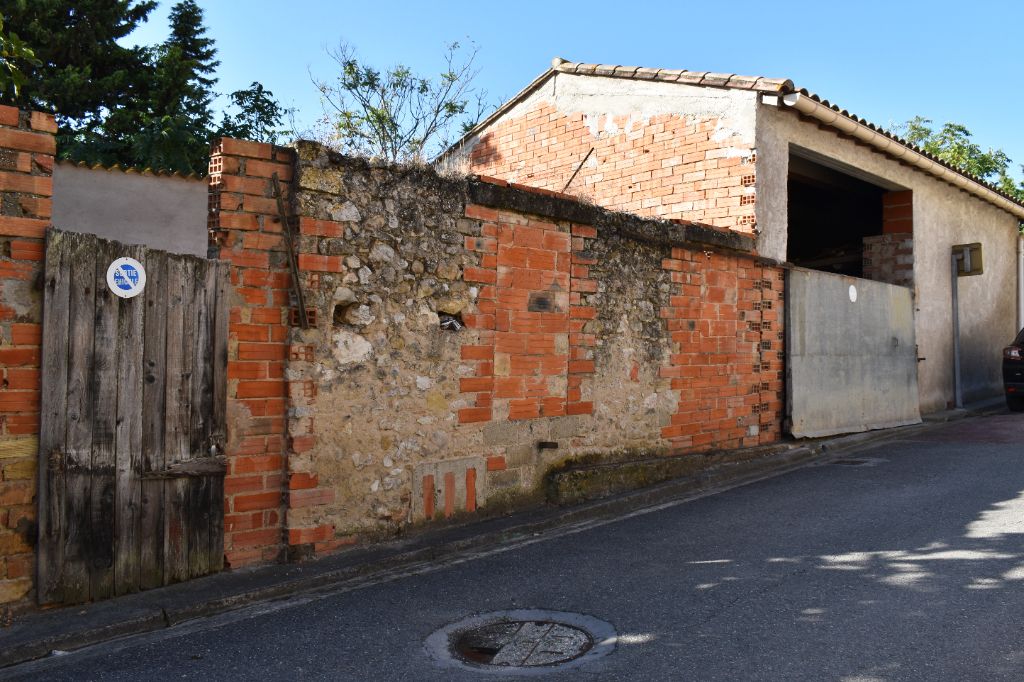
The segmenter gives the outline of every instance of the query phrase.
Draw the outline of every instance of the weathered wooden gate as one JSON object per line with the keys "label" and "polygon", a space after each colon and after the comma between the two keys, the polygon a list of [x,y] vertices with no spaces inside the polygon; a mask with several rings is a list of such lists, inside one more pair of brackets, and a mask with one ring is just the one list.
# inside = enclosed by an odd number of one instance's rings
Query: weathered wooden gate
{"label": "weathered wooden gate", "polygon": [[[77,603],[164,585],[220,570],[223,559],[223,496],[228,302],[228,264],[106,241],[96,237],[52,230],[47,240],[43,318],[42,409],[40,432],[38,581],[39,603]],[[144,292],[133,298],[121,299],[107,287],[108,264],[124,255],[143,263],[147,277]]]}

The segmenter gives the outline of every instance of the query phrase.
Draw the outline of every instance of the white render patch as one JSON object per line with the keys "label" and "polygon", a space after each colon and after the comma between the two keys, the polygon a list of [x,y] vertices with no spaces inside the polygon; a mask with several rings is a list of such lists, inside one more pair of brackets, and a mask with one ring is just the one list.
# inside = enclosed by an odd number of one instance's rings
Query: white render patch
{"label": "white render patch", "polygon": [[346,330],[338,330],[333,336],[333,346],[332,353],[339,365],[347,365],[359,362],[367,358],[372,351],[372,345],[362,336]]}
{"label": "white render patch", "polygon": [[[751,92],[654,81],[640,81],[617,78],[605,78],[558,73],[554,77],[553,96],[546,97],[561,113],[580,113],[591,116],[629,116],[633,120],[647,120],[655,116],[676,114],[704,118],[728,119],[731,128],[742,133],[746,140],[753,144],[755,123],[756,93]],[[542,90],[538,90],[521,104],[534,106],[541,97]],[[516,106],[505,117],[515,117]]]}

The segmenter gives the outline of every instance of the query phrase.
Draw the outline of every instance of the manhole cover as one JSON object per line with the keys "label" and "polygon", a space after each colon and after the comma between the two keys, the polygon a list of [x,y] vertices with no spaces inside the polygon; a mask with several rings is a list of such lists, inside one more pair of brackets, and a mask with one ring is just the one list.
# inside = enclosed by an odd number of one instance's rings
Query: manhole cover
{"label": "manhole cover", "polygon": [[507,675],[538,674],[581,664],[612,652],[616,641],[616,633],[611,625],[592,617],[579,614],[534,610],[514,610],[477,615],[449,625],[433,634],[426,642],[427,652],[441,665],[467,668],[479,673],[492,672]]}
{"label": "manhole cover", "polygon": [[487,625],[464,632],[457,637],[452,646],[454,654],[469,662],[483,664],[524,667],[562,663],[582,656],[594,643],[588,632],[568,625],[547,621],[509,621]]}

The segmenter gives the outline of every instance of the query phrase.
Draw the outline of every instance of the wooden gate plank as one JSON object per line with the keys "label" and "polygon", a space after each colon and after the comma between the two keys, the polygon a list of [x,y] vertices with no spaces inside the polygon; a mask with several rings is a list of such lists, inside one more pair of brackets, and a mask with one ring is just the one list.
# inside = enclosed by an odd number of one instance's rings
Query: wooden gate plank
{"label": "wooden gate plank", "polygon": [[69,246],[64,234],[50,229],[47,236],[44,282],[43,328],[41,390],[42,408],[39,447],[39,479],[38,492],[39,536],[37,560],[37,598],[42,605],[62,601],[63,532],[64,482],[63,454],[65,447],[65,423],[67,408],[69,297],[70,291],[68,252]]}
{"label": "wooden gate plank", "polygon": [[91,532],[90,477],[94,399],[91,386],[94,343],[95,263],[94,239],[81,235],[67,234],[68,249],[66,255],[70,268],[68,349],[67,416],[63,464],[65,472],[64,539],[64,559],[62,576],[63,602],[70,603],[87,601],[90,597],[88,549],[92,542]]}
{"label": "wooden gate plank", "polygon": [[[221,569],[223,562],[223,452],[226,439],[226,388],[230,283],[227,264],[108,242],[94,236],[52,231],[48,238],[45,287],[39,506],[40,529],[38,587],[41,603],[86,601],[183,580]],[[144,296],[122,300],[107,289],[105,278],[110,261],[126,254],[146,264],[148,282]]]}
{"label": "wooden gate plank", "polygon": [[[191,409],[192,339],[195,333],[195,319],[189,312],[194,304],[195,262],[182,257],[168,256],[168,314],[167,325],[165,467],[190,459],[190,443]],[[187,521],[188,480],[170,479],[165,482],[165,525],[164,582],[169,583],[183,581],[189,577]]]}
{"label": "wooden gate plank", "polygon": [[118,400],[118,357],[121,344],[118,334],[118,318],[122,299],[115,295],[106,284],[106,275],[109,264],[121,254],[113,243],[94,239],[96,246],[94,287],[95,292],[94,345],[92,371],[92,398],[94,402],[92,440],[90,502],[91,532],[88,549],[91,599],[104,599],[113,595],[116,476],[115,472],[115,442]]}
{"label": "wooden gate plank", "polygon": [[[115,454],[116,470],[116,500],[114,556],[114,592],[119,595],[138,591],[140,587],[141,518],[142,426],[143,398],[144,321],[145,297],[138,296],[120,301],[117,332],[120,348],[118,356]],[[121,254],[135,259],[147,266],[146,251],[142,246],[129,246],[121,250]]]}
{"label": "wooden gate plank", "polygon": [[[153,250],[146,253],[147,286],[144,292],[145,300],[143,379],[142,471],[146,473],[160,471],[164,466],[165,433],[167,322],[170,307],[168,303],[167,256],[165,252]],[[147,589],[162,586],[164,582],[163,567],[164,545],[164,481],[159,479],[145,479],[141,483],[140,544],[140,588]]]}
{"label": "wooden gate plank", "polygon": [[[212,378],[211,440],[216,445],[216,455],[223,457],[226,452],[227,376],[230,305],[229,263],[224,262],[214,262],[216,293],[212,332],[211,356]],[[223,475],[211,477],[210,496],[211,522],[210,531],[210,571],[220,571],[223,567],[223,527],[225,503]]]}
{"label": "wooden gate plank", "polygon": [[[210,454],[210,428],[212,408],[212,364],[209,360],[212,340],[212,324],[215,301],[214,263],[207,261],[196,265],[196,281],[193,283],[195,332],[192,339],[193,365],[194,370],[191,378],[192,408],[190,431],[190,444],[191,458],[208,458]],[[206,574],[209,570],[210,530],[210,475],[190,477],[188,500],[189,534],[189,575],[195,577]]]}

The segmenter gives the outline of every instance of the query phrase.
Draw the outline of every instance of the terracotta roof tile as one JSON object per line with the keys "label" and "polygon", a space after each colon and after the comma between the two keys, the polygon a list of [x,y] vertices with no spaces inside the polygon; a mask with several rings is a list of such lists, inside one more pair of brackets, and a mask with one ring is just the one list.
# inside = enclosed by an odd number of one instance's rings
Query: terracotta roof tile
{"label": "terracotta roof tile", "polygon": [[731,78],[732,78],[734,74],[714,73],[710,72],[705,74],[701,84],[706,85],[722,87],[727,87]]}
{"label": "terracotta roof tile", "polygon": [[678,82],[687,71],[676,69],[658,69],[658,80],[673,82]]}
{"label": "terracotta roof tile", "polygon": [[65,159],[57,160],[58,165],[68,166],[93,170],[101,170],[111,172],[119,172],[125,174],[131,174],[158,177],[171,177],[190,180],[199,180],[203,178],[193,172],[186,175],[180,172],[174,172],[160,169],[129,167],[123,167],[119,164],[114,164],[110,166],[105,166],[99,163],[91,165],[83,161],[76,162]]}
{"label": "terracotta roof tile", "polygon": [[790,93],[795,89],[792,81],[785,79],[775,79],[735,74],[718,73],[669,69],[655,69],[642,67],[618,66],[571,62],[557,57],[552,63],[552,70],[560,72],[646,80],[655,80],[677,82],[714,87],[723,87],[770,92]]}
{"label": "terracotta roof tile", "polygon": [[641,67],[636,70],[633,76],[634,79],[653,80],[659,73],[659,69]]}
{"label": "terracotta roof tile", "polygon": [[701,85],[707,72],[681,71],[677,82],[695,85]]}

